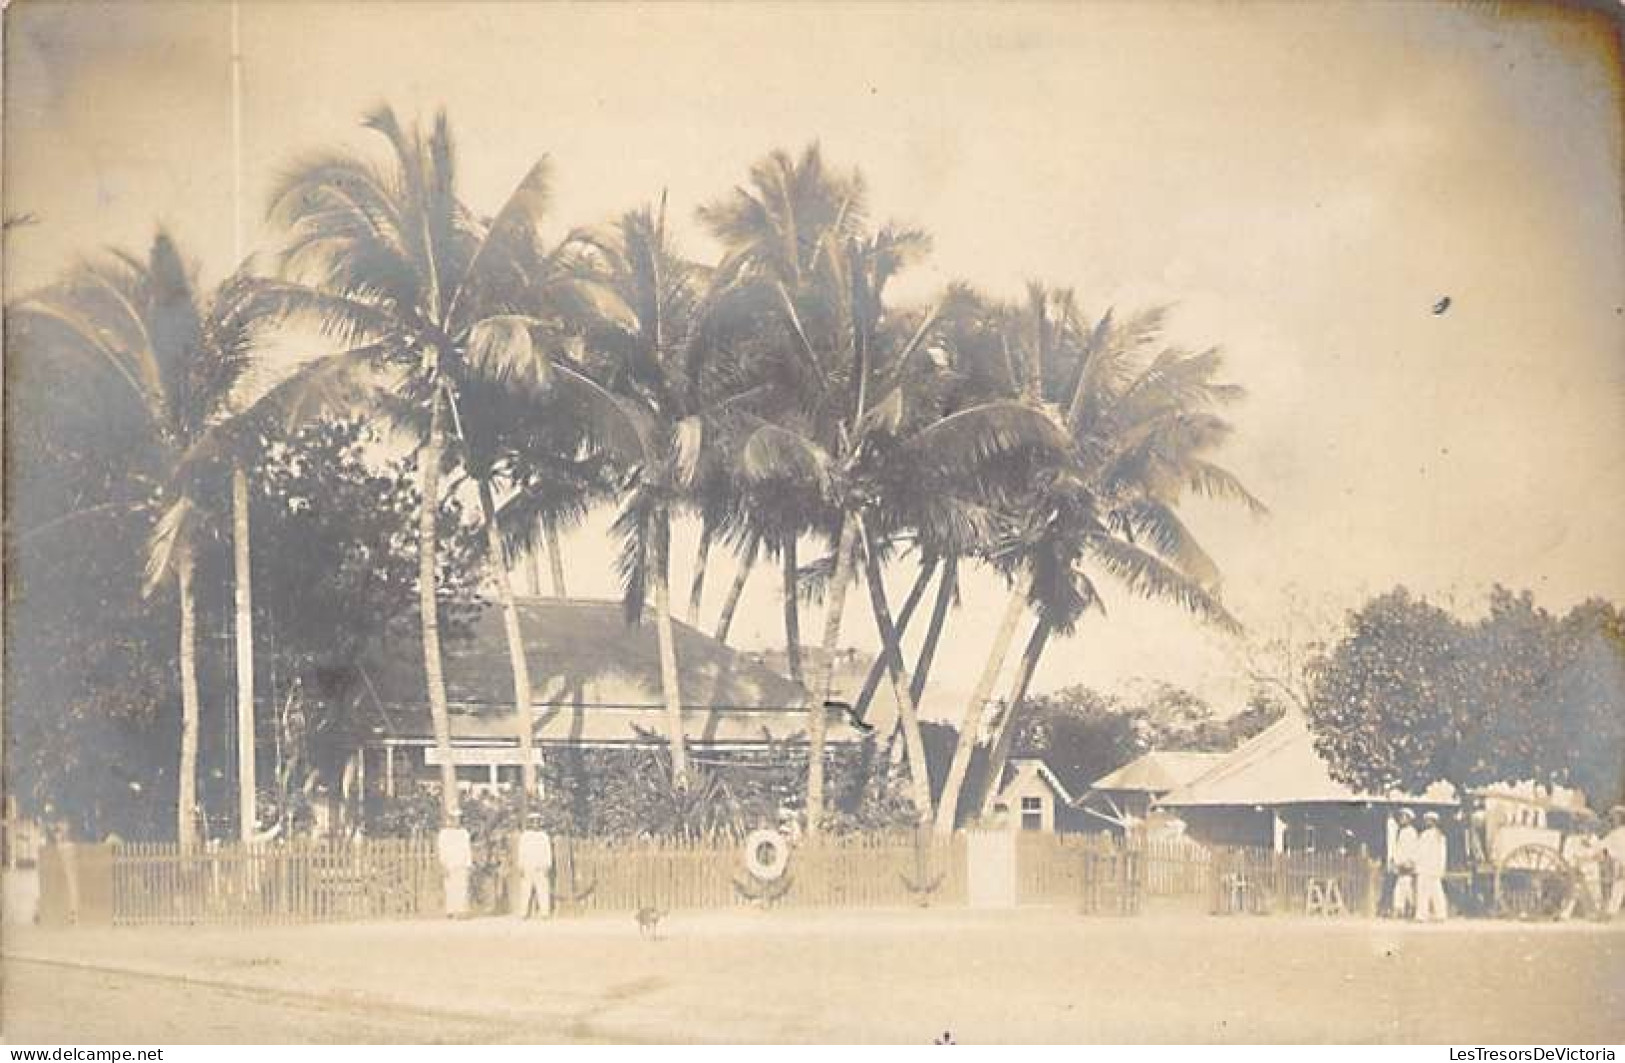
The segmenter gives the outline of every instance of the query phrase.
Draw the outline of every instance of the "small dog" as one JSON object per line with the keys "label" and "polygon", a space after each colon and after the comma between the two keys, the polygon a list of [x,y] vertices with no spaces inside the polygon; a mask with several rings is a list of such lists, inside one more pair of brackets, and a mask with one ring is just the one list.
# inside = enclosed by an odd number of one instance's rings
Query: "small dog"
{"label": "small dog", "polygon": [[638,909],[635,913],[640,935],[655,940],[659,940],[658,925],[665,912],[651,906],[645,906]]}

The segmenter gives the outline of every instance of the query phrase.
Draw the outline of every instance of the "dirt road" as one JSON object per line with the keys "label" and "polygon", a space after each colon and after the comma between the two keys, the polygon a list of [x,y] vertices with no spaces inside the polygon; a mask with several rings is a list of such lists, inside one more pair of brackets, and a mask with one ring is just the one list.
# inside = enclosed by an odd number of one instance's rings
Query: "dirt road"
{"label": "dirt road", "polygon": [[[1027,910],[1002,913],[932,911],[827,915],[743,914],[668,918],[659,941],[641,940],[632,919],[529,924],[491,920],[281,928],[254,931],[189,929],[32,932],[7,936],[3,1019],[8,1037],[50,1042],[648,1040],[928,1042],[946,1029],[959,1041],[1410,1041],[1456,1043],[1580,1043],[1625,1040],[1625,927],[1458,924],[1442,927],[1281,919],[1168,918],[1096,919]],[[22,958],[113,968],[123,974],[61,973]]]}

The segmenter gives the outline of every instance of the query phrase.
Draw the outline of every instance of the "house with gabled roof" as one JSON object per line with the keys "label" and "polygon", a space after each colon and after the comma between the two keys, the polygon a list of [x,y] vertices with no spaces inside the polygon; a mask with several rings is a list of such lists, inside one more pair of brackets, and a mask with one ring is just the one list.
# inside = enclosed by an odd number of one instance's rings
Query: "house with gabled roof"
{"label": "house with gabled roof", "polygon": [[1083,800],[1084,807],[1091,809],[1102,824],[1128,825],[1146,819],[1155,801],[1195,780],[1224,759],[1229,754],[1212,752],[1150,751],[1093,782]]}
{"label": "house with gabled roof", "polygon": [[[536,760],[559,748],[632,748],[665,746],[667,730],[658,646],[653,621],[629,625],[620,602],[528,597],[519,599],[518,610],[532,686],[531,724]],[[710,636],[673,619],[684,732],[698,762],[806,742],[812,699],[802,686]],[[520,760],[511,675],[501,610],[493,603],[471,605],[472,618],[443,633],[443,662],[451,714],[452,757],[459,779],[472,786],[496,786],[518,780]],[[414,624],[364,660],[354,716],[362,723],[358,743],[362,782],[392,795],[403,780],[435,777],[440,762],[427,705],[419,637]],[[841,710],[820,705],[831,750],[855,745],[863,736]]]}
{"label": "house with gabled roof", "polygon": [[1386,858],[1391,828],[1391,813],[1402,805],[1420,811],[1437,810],[1455,822],[1460,808],[1455,788],[1440,782],[1420,794],[1367,792],[1338,781],[1317,749],[1306,720],[1299,713],[1290,713],[1222,758],[1191,781],[1154,801],[1151,807],[1171,813],[1184,822],[1189,836],[1205,844],[1259,847],[1276,850],[1364,852],[1378,859]]}

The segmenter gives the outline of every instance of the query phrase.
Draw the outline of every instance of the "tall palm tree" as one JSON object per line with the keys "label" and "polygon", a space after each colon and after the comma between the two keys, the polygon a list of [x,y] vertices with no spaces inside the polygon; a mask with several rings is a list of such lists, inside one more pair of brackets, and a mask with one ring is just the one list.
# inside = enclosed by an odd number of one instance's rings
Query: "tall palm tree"
{"label": "tall palm tree", "polygon": [[[474,455],[491,572],[502,605],[526,790],[532,787],[530,681],[507,567],[497,530],[490,462],[470,440],[482,432],[478,388],[489,385],[539,393],[547,387],[550,354],[568,339],[555,311],[610,311],[594,286],[577,283],[579,246],[572,238],[544,251],[537,228],[547,205],[547,160],[536,163],[494,218],[481,219],[460,200],[452,136],[443,111],[428,129],[403,126],[391,109],[381,106],[362,122],[389,147],[383,164],[357,152],[324,152],[302,159],[273,191],[271,217],[289,232],[282,263],[287,282],[273,292],[280,313],[313,317],[344,349],[321,364],[330,374],[386,373],[397,384],[383,411],[416,434],[419,489],[419,617],[427,695],[440,759],[442,816],[448,826],[460,819],[439,629],[437,587],[438,513],[443,467],[452,458]],[[472,402],[467,420],[459,403]],[[459,447],[448,454],[449,436]]]}
{"label": "tall palm tree", "polygon": [[1161,334],[1161,311],[1144,313],[1119,326],[1110,314],[1089,325],[1066,295],[1035,290],[1013,324],[1030,381],[1024,392],[1061,409],[1073,447],[1071,460],[1034,476],[1018,522],[994,557],[1016,582],[979,688],[967,708],[937,830],[951,833],[959,789],[980,728],[984,705],[1016,627],[1030,606],[1037,614],[993,734],[989,765],[970,804],[985,813],[991,809],[1015,733],[1014,718],[1050,638],[1071,632],[1086,610],[1103,600],[1091,572],[1107,573],[1134,595],[1172,602],[1204,621],[1233,632],[1240,628],[1217,597],[1218,568],[1177,515],[1177,505],[1188,492],[1238,501],[1257,513],[1264,508],[1230,472],[1212,463],[1211,454],[1232,431],[1217,409],[1241,396],[1238,388],[1214,381],[1222,363],[1216,350],[1194,354],[1170,347],[1148,356]]}
{"label": "tall palm tree", "polygon": [[682,507],[698,504],[700,485],[716,481],[729,417],[748,408],[760,390],[750,383],[750,360],[716,355],[728,353],[725,321],[716,311],[729,292],[729,272],[705,269],[678,254],[667,231],[664,195],[658,206],[629,211],[595,241],[605,287],[629,313],[619,317],[601,316],[588,332],[583,363],[556,368],[558,387],[594,417],[602,447],[619,458],[626,498],[614,526],[623,546],[619,564],[629,621],[640,619],[646,605],[653,604],[674,784],[686,788],[692,779],[682,719],[682,697],[669,584],[672,517]]}
{"label": "tall palm tree", "polygon": [[935,315],[888,312],[883,293],[890,279],[928,246],[923,233],[887,227],[871,235],[864,224],[862,178],[828,173],[815,145],[796,160],[779,151],[752,168],[750,186],[701,213],[761,300],[777,310],[778,372],[790,408],[751,430],[742,449],[742,471],[757,488],[786,483],[812,486],[821,502],[820,531],[833,543],[832,576],[826,588],[820,683],[816,684],[809,730],[808,829],[817,832],[824,814],[824,750],[827,718],[821,702],[830,692],[845,594],[859,555],[902,717],[917,810],[926,818],[932,809],[923,742],[881,577],[880,546],[889,532],[883,499],[889,502],[900,484],[959,485],[980,458],[1054,435],[1054,425],[1014,402],[950,411],[916,407],[910,399],[917,354],[930,334]]}
{"label": "tall palm tree", "polygon": [[[117,384],[121,403],[106,414],[137,427],[146,474],[139,493],[82,510],[76,516],[138,512],[153,520],[153,532],[146,564],[148,594],[170,576],[176,581],[180,610],[178,653],[181,699],[176,831],[179,844],[188,851],[198,839],[197,786],[200,703],[199,698],[195,576],[201,512],[216,502],[232,455],[241,444],[245,423],[232,404],[233,391],[249,366],[256,322],[250,280],[235,275],[210,294],[200,291],[196,273],[167,232],[160,230],[144,258],[121,252],[76,267],[59,283],[16,307],[19,322],[54,336],[63,351],[82,357],[91,368]],[[289,393],[278,390],[267,402],[282,402]]]}

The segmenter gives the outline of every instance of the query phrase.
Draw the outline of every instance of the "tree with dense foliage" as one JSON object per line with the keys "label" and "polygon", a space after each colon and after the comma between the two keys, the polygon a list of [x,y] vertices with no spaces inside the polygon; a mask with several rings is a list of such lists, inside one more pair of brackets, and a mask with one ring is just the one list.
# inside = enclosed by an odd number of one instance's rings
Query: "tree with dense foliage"
{"label": "tree with dense foliage", "polygon": [[1606,807],[1625,798],[1625,770],[1618,753],[1625,745],[1625,623],[1617,606],[1589,600],[1559,618],[1536,606],[1531,595],[1495,588],[1485,616],[1468,622],[1400,588],[1372,599],[1349,616],[1347,632],[1318,667],[1308,713],[1318,747],[1339,779],[1363,789],[1420,791],[1442,780],[1463,789],[1528,780],[1579,787],[1595,805]]}
{"label": "tree with dense foliage", "polygon": [[[55,519],[90,519],[118,511],[144,513],[152,523],[145,584],[148,592],[173,576],[178,596],[181,721],[177,783],[177,840],[187,849],[198,839],[197,763],[201,704],[199,694],[196,577],[198,544],[195,535],[206,493],[220,476],[234,444],[233,393],[250,362],[256,320],[252,281],[237,275],[211,294],[200,291],[196,267],[187,262],[169,234],[160,230],[145,258],[119,252],[75,268],[58,284],[19,303],[14,316],[48,350],[81,363],[118,386],[107,393],[101,415],[134,429],[126,443],[142,456],[141,465],[103,501]],[[57,525],[47,523],[23,531],[24,538],[41,536]]]}

